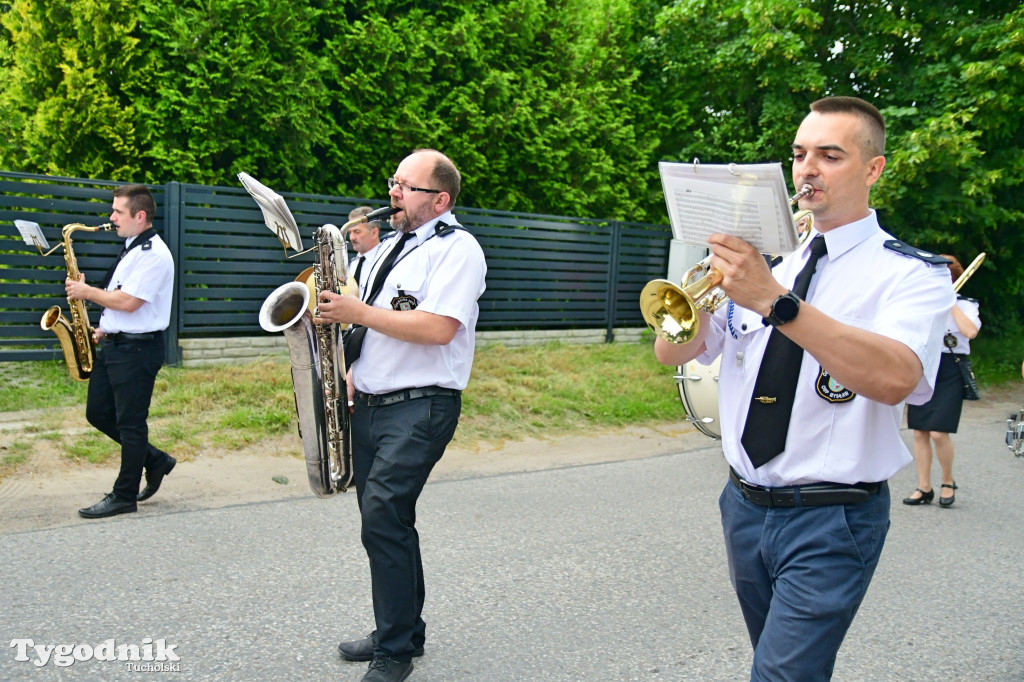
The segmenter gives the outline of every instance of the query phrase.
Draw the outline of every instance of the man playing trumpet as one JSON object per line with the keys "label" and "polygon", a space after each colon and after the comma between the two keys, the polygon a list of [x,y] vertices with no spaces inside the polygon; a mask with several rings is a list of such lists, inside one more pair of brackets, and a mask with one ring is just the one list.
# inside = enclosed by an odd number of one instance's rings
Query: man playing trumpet
{"label": "man playing trumpet", "polygon": [[723,448],[731,473],[719,500],[729,568],[754,651],[750,679],[823,680],[831,677],[839,647],[860,605],[877,564],[889,524],[890,495],[886,481],[912,459],[899,434],[903,402],[922,403],[930,396],[939,359],[942,324],[955,299],[943,260],[897,243],[880,228],[868,194],[884,169],[885,123],[877,108],[855,97],[832,97],[814,102],[793,139],[793,186],[811,185],[813,192],[799,203],[814,214],[812,234],[773,270],[748,242],[722,233],[710,236],[711,266],[723,275],[721,287],[735,304],[722,307],[712,316],[700,310],[699,328],[691,342],[676,344],[659,335],[654,347],[657,359],[667,365],[681,365],[694,358],[707,365],[721,355],[719,393]]}

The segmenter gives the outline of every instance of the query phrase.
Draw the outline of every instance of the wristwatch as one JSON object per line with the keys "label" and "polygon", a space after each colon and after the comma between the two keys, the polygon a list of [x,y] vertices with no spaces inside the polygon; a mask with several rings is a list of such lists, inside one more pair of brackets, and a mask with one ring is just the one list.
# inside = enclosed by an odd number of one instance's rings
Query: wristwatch
{"label": "wristwatch", "polygon": [[762,318],[765,325],[780,326],[792,321],[798,315],[801,299],[791,291],[784,294],[781,295],[772,303],[770,312],[767,317]]}

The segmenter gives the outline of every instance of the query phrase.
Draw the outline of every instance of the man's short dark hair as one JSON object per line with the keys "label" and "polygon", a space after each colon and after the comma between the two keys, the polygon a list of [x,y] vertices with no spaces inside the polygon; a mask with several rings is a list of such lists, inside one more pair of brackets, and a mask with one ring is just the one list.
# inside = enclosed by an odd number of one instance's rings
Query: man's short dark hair
{"label": "man's short dark hair", "polygon": [[450,197],[449,209],[454,206],[461,190],[461,176],[454,164],[445,154],[433,149],[415,149],[414,153],[428,152],[434,154],[437,161],[433,170],[431,178],[434,184],[434,188],[448,193]]}
{"label": "man's short dark hair", "polygon": [[156,210],[155,201],[149,190],[145,185],[139,184],[132,184],[116,187],[113,191],[113,197],[127,197],[129,213],[133,217],[140,211],[145,211],[148,226],[152,225]]}
{"label": "man's short dark hair", "polygon": [[865,124],[866,139],[861,140],[861,150],[867,159],[885,155],[886,129],[884,118],[878,109],[867,101],[856,97],[844,96],[835,96],[817,100],[810,105],[811,111],[821,114],[847,113],[859,116]]}

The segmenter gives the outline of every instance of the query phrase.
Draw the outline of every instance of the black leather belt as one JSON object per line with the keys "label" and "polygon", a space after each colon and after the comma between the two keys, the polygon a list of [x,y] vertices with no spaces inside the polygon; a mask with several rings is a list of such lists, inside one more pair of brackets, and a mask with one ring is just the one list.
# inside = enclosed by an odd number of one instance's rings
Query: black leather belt
{"label": "black leather belt", "polygon": [[870,495],[877,493],[887,482],[849,484],[819,483],[798,486],[770,488],[752,484],[742,480],[734,470],[730,467],[730,480],[741,492],[746,499],[755,504],[768,507],[786,507],[858,504],[867,501]]}
{"label": "black leather belt", "polygon": [[384,394],[369,394],[357,392],[357,398],[365,399],[369,407],[385,406],[405,401],[434,396],[456,396],[461,394],[460,390],[433,386],[405,389]]}
{"label": "black leather belt", "polygon": [[157,338],[163,333],[161,331],[146,333],[108,333],[103,337],[107,340],[116,344],[132,342],[149,341]]}

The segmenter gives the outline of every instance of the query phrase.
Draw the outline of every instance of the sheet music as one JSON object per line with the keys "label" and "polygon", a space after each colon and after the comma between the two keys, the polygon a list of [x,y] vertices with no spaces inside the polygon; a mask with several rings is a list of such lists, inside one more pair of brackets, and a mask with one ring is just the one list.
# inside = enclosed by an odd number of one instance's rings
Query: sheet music
{"label": "sheet music", "polygon": [[729,234],[745,240],[763,253],[786,255],[798,245],[797,231],[793,220],[781,164],[735,164],[721,165],[695,163],[660,163],[659,167],[674,238],[684,243],[707,247],[707,236],[716,232]]}
{"label": "sheet music", "polygon": [[238,177],[243,185],[253,198],[262,211],[266,225],[281,241],[286,247],[291,248],[297,252],[302,250],[301,238],[297,224],[286,203],[281,196],[244,172],[239,172]]}
{"label": "sheet music", "polygon": [[17,219],[13,222],[27,245],[34,246],[38,249],[43,250],[49,250],[49,245],[42,232],[39,223]]}

